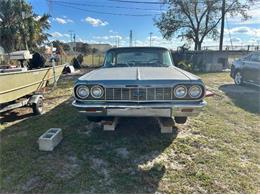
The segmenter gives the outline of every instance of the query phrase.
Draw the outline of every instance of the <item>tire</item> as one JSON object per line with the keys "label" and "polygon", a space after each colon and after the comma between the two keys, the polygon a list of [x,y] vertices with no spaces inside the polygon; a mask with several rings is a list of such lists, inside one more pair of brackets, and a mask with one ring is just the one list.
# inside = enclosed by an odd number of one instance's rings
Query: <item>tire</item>
{"label": "tire", "polygon": [[187,117],[175,117],[175,122],[179,124],[183,124],[186,123],[187,119]]}
{"label": "tire", "polygon": [[102,121],[103,117],[90,116],[86,118],[91,122],[98,122]]}
{"label": "tire", "polygon": [[38,103],[34,103],[32,106],[33,112],[35,115],[41,115],[43,112],[43,99],[41,98],[39,98],[37,102]]}
{"label": "tire", "polygon": [[236,71],[234,77],[234,81],[236,85],[242,85],[243,83],[243,79],[242,75],[240,71]]}

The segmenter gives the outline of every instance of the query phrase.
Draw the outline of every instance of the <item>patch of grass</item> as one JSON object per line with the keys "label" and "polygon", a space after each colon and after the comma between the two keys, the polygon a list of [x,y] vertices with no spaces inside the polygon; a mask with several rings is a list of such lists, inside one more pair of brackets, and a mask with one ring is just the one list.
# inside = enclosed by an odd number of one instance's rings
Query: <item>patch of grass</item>
{"label": "patch of grass", "polygon": [[[257,107],[256,102],[246,101],[239,105],[221,86],[226,85],[233,85],[228,73],[209,73],[200,75],[205,82],[217,95],[206,99],[209,105],[198,117],[190,118],[185,125],[177,125],[175,134],[169,135],[160,134],[158,125],[154,119],[146,118],[122,119],[115,132],[103,132],[101,126],[89,123],[85,116],[71,106],[71,99],[73,79],[62,78],[59,82],[57,89],[46,96],[45,100],[47,112],[42,116],[32,116],[16,121],[10,121],[1,125],[0,166],[0,193],[7,193],[145,193],[153,193],[157,192],[168,193],[258,193],[260,189],[260,164],[259,113],[249,108],[252,103]],[[59,127],[63,129],[64,139],[60,145],[52,152],[42,152],[38,150],[37,140],[39,136],[51,127]],[[28,110],[19,110],[13,111],[25,114]],[[126,151],[125,155],[117,151]],[[255,94],[260,93],[251,88]],[[237,93],[230,90],[229,94]]]}

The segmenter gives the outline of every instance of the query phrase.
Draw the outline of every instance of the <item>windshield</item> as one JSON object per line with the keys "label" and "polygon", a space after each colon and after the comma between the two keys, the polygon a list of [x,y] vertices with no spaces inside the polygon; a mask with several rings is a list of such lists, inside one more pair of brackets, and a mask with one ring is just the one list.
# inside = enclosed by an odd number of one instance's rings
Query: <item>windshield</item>
{"label": "windshield", "polygon": [[106,67],[141,67],[139,66],[145,67],[143,66],[152,67],[167,67],[173,65],[172,62],[169,51],[164,49],[139,49],[133,48],[135,49],[124,50],[124,49],[120,50],[120,49],[116,50],[112,50],[107,52],[104,65]]}

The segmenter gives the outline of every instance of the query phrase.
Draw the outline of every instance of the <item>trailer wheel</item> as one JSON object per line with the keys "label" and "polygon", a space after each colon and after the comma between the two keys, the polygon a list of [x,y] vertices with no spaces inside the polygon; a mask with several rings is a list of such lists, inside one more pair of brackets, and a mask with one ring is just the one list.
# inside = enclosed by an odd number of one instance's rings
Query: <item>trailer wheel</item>
{"label": "trailer wheel", "polygon": [[32,106],[33,112],[36,116],[37,115],[41,115],[43,112],[43,98],[39,98],[37,102],[35,104],[34,102]]}

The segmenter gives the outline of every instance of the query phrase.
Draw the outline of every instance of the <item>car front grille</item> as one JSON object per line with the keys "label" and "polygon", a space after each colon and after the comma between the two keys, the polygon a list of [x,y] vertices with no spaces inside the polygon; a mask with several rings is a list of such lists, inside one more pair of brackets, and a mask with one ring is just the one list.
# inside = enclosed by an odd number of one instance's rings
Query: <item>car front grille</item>
{"label": "car front grille", "polygon": [[105,91],[105,100],[112,101],[118,100],[123,101],[156,101],[173,100],[173,93],[172,88],[106,88]]}

